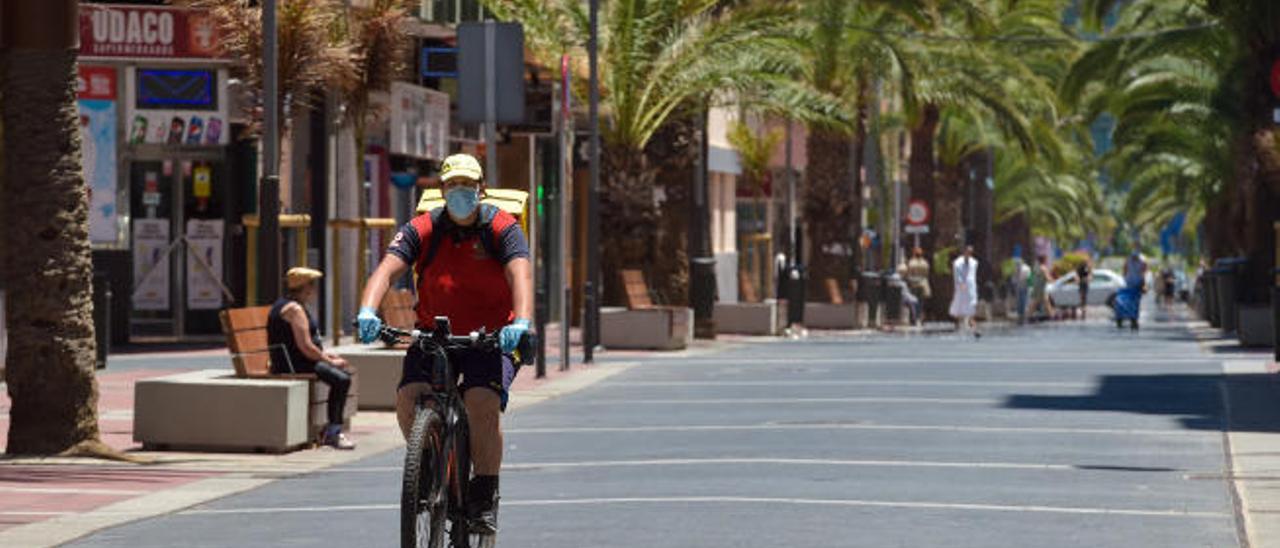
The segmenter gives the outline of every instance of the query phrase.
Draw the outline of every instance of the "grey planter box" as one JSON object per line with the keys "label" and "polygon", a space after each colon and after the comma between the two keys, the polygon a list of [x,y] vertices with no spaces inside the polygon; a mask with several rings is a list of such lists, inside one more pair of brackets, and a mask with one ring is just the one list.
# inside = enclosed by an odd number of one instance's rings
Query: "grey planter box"
{"label": "grey planter box", "polygon": [[1270,304],[1239,304],[1238,309],[1237,336],[1242,346],[1249,347],[1271,347],[1275,346],[1274,320],[1273,311]]}
{"label": "grey planter box", "polygon": [[305,380],[241,379],[225,369],[209,369],[138,381],[135,386],[134,423],[134,439],[149,449],[159,448],[282,452],[292,450],[309,443],[308,421],[309,383]]}
{"label": "grey planter box", "polygon": [[681,307],[657,307],[631,310],[623,308],[605,307],[600,311],[600,331],[601,343],[604,347],[612,349],[677,350],[686,348],[693,335],[694,322],[692,309]]}
{"label": "grey planter box", "polygon": [[859,328],[858,315],[857,305],[851,303],[839,304],[806,302],[805,308],[804,327],[812,329],[823,329],[850,330]]}
{"label": "grey planter box", "polygon": [[716,303],[713,315],[717,333],[752,335],[777,335],[784,321],[780,316],[781,309],[776,301],[770,300],[762,303]]}

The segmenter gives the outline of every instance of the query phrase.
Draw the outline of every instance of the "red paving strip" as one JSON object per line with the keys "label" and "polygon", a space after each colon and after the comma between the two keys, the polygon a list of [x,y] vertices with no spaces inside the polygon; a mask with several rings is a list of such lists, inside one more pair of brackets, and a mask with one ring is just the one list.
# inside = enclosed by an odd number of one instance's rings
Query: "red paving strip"
{"label": "red paving strip", "polygon": [[0,529],[41,521],[64,514],[87,512],[112,503],[172,488],[213,476],[218,472],[141,467],[122,467],[99,465],[14,465],[0,467]]}

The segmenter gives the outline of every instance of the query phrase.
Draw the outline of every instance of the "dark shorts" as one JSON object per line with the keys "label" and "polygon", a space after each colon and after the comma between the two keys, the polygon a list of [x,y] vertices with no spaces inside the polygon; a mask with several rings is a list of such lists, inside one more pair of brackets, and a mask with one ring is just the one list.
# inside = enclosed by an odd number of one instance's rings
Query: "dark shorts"
{"label": "dark shorts", "polygon": [[[501,398],[501,406],[504,411],[509,398],[508,391],[519,370],[515,365],[510,355],[470,350],[450,351],[449,356],[456,375],[460,376],[462,380],[452,379],[458,383],[460,391],[464,392],[470,388],[483,387],[495,391]],[[403,362],[400,388],[410,383],[427,383],[437,386],[443,386],[442,380],[432,379],[430,374],[432,369],[426,361],[429,356],[416,346],[410,346]]]}

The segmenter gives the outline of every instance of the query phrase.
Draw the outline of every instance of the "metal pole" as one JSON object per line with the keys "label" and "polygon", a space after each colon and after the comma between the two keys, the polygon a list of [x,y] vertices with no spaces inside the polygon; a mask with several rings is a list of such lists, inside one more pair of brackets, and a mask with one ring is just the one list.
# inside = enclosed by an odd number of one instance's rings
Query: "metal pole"
{"label": "metal pole", "polygon": [[792,122],[788,118],[785,134],[786,147],[785,154],[785,163],[787,187],[787,197],[786,201],[787,213],[788,246],[787,251],[790,264],[795,264],[796,249],[795,228],[796,221],[795,200],[795,183],[793,167],[793,135]]}
{"label": "metal pole", "polygon": [[280,202],[279,189],[279,106],[276,0],[263,0],[262,7],[264,84],[263,89],[263,115],[264,129],[262,138],[263,158],[263,173],[259,190],[259,230],[258,265],[261,302],[270,303],[280,296],[281,278],[281,251],[279,221]]}
{"label": "metal pole", "polygon": [[715,269],[715,259],[709,245],[708,198],[708,149],[707,126],[709,110],[705,104],[699,117],[699,152],[696,164],[697,167],[693,181],[693,201],[688,238],[691,281],[690,288],[690,301],[695,313],[695,337],[715,339],[716,331],[713,316],[716,290]]}
{"label": "metal pole", "polygon": [[483,125],[485,148],[485,179],[488,186],[498,187],[500,183],[497,156],[496,127],[497,114],[496,95],[496,71],[495,62],[496,22],[492,20],[485,20],[484,25],[485,55],[485,121]]}
{"label": "metal pole", "polygon": [[586,309],[583,328],[584,352],[584,362],[589,363],[593,362],[594,348],[598,342],[599,328],[599,313],[600,257],[598,240],[599,224],[599,202],[598,195],[600,171],[599,111],[598,38],[598,22],[599,0],[590,0],[589,8],[590,39],[588,44],[589,64],[589,114],[590,136],[589,146],[590,178],[587,193],[587,277],[584,288],[584,302]]}
{"label": "metal pole", "polygon": [[559,144],[559,184],[557,190],[560,218],[558,232],[560,243],[558,254],[558,263],[560,267],[561,300],[560,305],[560,371],[569,370],[570,358],[570,333],[572,321],[572,272],[573,228],[573,209],[571,205],[574,198],[571,154],[572,148],[571,142],[575,125],[571,107],[569,58],[565,54],[561,60],[561,87],[559,101],[560,115],[558,140]]}

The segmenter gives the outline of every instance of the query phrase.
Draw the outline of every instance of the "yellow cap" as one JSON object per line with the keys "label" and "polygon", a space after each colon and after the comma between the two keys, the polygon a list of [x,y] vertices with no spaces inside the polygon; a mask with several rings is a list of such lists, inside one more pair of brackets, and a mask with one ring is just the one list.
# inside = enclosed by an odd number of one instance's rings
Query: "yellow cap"
{"label": "yellow cap", "polygon": [[322,277],[323,275],[321,271],[305,267],[295,267],[288,270],[286,274],[286,284],[289,289],[296,289],[301,287],[312,281]]}
{"label": "yellow cap", "polygon": [[483,175],[481,166],[477,159],[469,154],[459,153],[447,157],[442,163],[440,181],[447,181],[456,177],[463,177],[477,181],[481,180]]}

